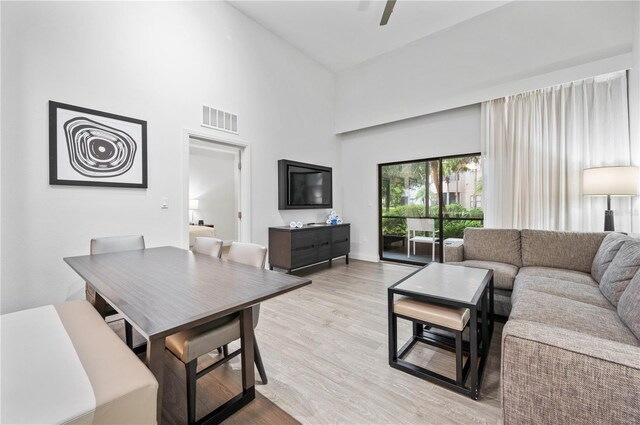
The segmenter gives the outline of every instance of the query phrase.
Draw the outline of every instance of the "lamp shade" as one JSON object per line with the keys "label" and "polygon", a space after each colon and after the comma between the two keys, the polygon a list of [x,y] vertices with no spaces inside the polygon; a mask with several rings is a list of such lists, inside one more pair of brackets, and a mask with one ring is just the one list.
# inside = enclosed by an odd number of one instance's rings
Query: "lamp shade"
{"label": "lamp shade", "polygon": [[197,210],[198,208],[199,201],[196,199],[190,199],[189,202],[189,209],[192,210]]}
{"label": "lamp shade", "polygon": [[638,167],[628,166],[615,166],[611,167],[604,167],[588,168],[583,170],[583,195],[638,195],[640,192],[640,172]]}

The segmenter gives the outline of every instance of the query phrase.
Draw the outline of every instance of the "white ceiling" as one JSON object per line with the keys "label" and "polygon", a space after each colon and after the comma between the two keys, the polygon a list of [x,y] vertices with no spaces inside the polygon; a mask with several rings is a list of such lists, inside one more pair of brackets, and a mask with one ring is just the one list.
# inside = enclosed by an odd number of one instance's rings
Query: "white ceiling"
{"label": "white ceiling", "polygon": [[384,27],[379,24],[386,2],[381,0],[342,1],[236,1],[230,0],[231,5],[260,24],[298,48],[317,61],[335,72],[345,69],[481,14],[508,3],[507,1],[420,1],[398,0],[388,24]]}

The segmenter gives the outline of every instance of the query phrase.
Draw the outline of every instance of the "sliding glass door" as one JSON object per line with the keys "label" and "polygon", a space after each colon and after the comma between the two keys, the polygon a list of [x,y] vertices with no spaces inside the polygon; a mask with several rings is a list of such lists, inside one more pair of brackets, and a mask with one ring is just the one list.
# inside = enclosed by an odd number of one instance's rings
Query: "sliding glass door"
{"label": "sliding glass door", "polygon": [[457,239],[462,238],[464,227],[481,227],[483,222],[482,203],[482,179],[480,157],[478,153],[464,156],[435,158],[384,164],[379,164],[379,251],[381,259],[418,264],[425,264],[432,261],[439,261],[443,256],[443,244],[455,243]]}

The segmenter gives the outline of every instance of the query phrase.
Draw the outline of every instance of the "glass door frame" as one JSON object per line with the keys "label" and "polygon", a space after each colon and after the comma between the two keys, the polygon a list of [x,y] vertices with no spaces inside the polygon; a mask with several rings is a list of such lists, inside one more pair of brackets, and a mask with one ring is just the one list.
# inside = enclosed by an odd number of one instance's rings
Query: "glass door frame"
{"label": "glass door frame", "polygon": [[[378,164],[378,249],[380,261],[389,261],[422,266],[426,264],[419,262],[410,260],[386,258],[384,256],[383,218],[407,218],[396,216],[383,216],[382,199],[383,195],[382,190],[382,167],[388,166],[423,162],[427,163],[437,161],[438,163],[438,176],[439,182],[436,186],[438,188],[438,217],[428,217],[438,219],[438,262],[442,263],[444,250],[444,219],[453,221],[462,220],[469,220],[469,218],[463,217],[443,217],[444,208],[443,177],[443,160],[455,158],[470,157],[475,156],[482,157],[479,151],[474,153],[460,154],[427,158],[389,162]],[[484,217],[481,219],[473,219],[484,222]]]}

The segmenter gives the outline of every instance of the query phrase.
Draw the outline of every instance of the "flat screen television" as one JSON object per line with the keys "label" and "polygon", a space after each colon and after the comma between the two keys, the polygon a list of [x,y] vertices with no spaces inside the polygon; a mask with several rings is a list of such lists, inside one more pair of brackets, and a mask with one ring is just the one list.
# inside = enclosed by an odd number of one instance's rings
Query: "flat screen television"
{"label": "flat screen television", "polygon": [[278,160],[279,180],[279,210],[292,209],[332,208],[332,169],[328,167],[287,160]]}

